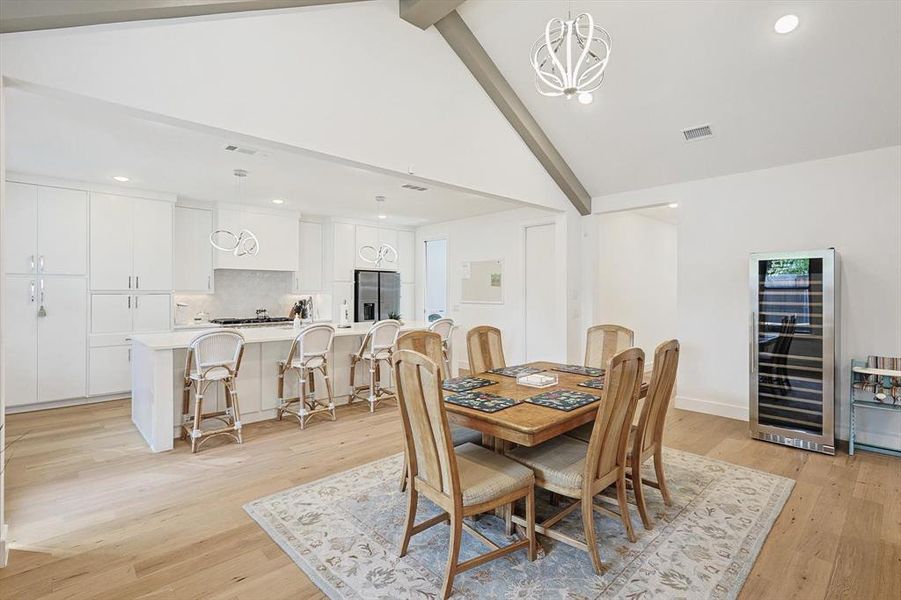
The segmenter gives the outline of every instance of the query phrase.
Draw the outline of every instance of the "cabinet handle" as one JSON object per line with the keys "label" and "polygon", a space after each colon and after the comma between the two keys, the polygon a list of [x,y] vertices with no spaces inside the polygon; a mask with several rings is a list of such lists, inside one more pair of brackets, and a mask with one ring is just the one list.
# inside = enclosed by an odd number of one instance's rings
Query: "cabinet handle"
{"label": "cabinet handle", "polygon": [[35,256],[36,255],[32,254],[29,259],[30,265],[30,271],[34,271],[35,269]]}
{"label": "cabinet handle", "polygon": [[131,303],[132,297],[129,295],[127,298],[127,305],[130,310],[131,308]]}
{"label": "cabinet handle", "polygon": [[128,276],[128,289],[131,289],[132,287],[132,276]]}
{"label": "cabinet handle", "polygon": [[131,363],[131,356],[132,350],[129,346],[128,351],[128,362]]}
{"label": "cabinet handle", "polygon": [[35,299],[36,286],[35,281],[32,280],[30,284],[30,302],[34,304],[36,297]]}
{"label": "cabinet handle", "polygon": [[135,276],[135,289],[139,289],[139,276]]}
{"label": "cabinet handle", "polygon": [[39,261],[39,270],[42,274],[44,271],[44,256],[40,254]]}
{"label": "cabinet handle", "polygon": [[211,276],[208,276],[208,280],[207,289],[211,289]]}
{"label": "cabinet handle", "polygon": [[134,299],[134,303],[135,309],[138,309],[138,296],[135,296]]}

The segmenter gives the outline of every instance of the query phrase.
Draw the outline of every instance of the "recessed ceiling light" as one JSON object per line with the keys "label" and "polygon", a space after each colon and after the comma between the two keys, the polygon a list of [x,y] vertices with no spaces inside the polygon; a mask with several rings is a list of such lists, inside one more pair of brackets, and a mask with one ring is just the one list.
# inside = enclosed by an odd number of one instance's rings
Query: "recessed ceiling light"
{"label": "recessed ceiling light", "polygon": [[386,219],[387,217],[387,215],[383,214],[378,214],[378,219]]}
{"label": "recessed ceiling light", "polygon": [[124,176],[118,175],[120,176],[114,176],[111,178],[118,182],[126,182],[130,181],[130,177]]}
{"label": "recessed ceiling light", "polygon": [[583,92],[578,95],[578,102],[584,105],[591,104],[593,100],[593,95],[588,92]]}
{"label": "recessed ceiling light", "polygon": [[668,208],[674,209],[679,207],[679,204],[674,202],[667,204]]}
{"label": "recessed ceiling light", "polygon": [[779,18],[775,23],[774,28],[777,33],[784,34],[790,33],[796,29],[799,23],[799,18],[793,14],[788,14]]}
{"label": "recessed ceiling light", "polygon": [[284,203],[285,201],[282,199],[273,199],[272,202],[274,204],[280,205]]}

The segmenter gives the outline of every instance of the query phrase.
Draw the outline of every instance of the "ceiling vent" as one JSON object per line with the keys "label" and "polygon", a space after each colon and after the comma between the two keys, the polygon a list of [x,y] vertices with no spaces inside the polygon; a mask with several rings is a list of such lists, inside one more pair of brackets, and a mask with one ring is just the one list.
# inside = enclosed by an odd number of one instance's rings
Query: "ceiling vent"
{"label": "ceiling vent", "polygon": [[243,147],[229,144],[225,148],[227,151],[236,152],[243,154],[252,156],[256,155],[260,152],[255,149],[247,147]]}
{"label": "ceiling vent", "polygon": [[712,127],[708,124],[702,126],[684,130],[682,131],[685,141],[694,141],[711,137],[713,136]]}
{"label": "ceiling vent", "polygon": [[402,188],[407,189],[418,191],[426,191],[429,189],[428,188],[408,183],[401,186]]}

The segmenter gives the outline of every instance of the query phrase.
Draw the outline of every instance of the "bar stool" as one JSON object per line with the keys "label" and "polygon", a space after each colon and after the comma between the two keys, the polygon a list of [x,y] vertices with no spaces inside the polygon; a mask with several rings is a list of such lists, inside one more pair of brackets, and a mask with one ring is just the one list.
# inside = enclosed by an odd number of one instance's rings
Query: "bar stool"
{"label": "bar stool", "polygon": [[[379,402],[391,398],[397,398],[394,391],[381,385],[380,365],[384,364],[391,368],[391,362],[395,344],[399,334],[400,322],[396,320],[382,320],[373,324],[367,333],[357,353],[351,355],[350,381],[351,393],[348,403],[352,403],[356,400],[364,400],[369,402],[370,412],[374,412],[376,406]],[[361,362],[367,363],[369,368],[369,379],[368,384],[358,386],[355,382],[356,366]]]}
{"label": "bar stool", "polygon": [[[205,440],[217,435],[228,435],[240,444],[242,441],[240,413],[236,381],[244,350],[244,338],[241,333],[235,330],[206,331],[194,337],[189,346],[186,357],[181,432],[181,440],[190,437],[192,454],[196,452]],[[225,411],[203,414],[203,398],[209,386],[219,382],[223,383],[226,405]],[[214,429],[202,430],[203,420],[219,420],[224,426]],[[192,388],[195,392],[194,415],[189,415],[190,396]]]}
{"label": "bar stool", "polygon": [[[313,416],[329,414],[332,421],[336,420],[334,400],[328,369],[328,353],[331,349],[336,331],[333,326],[325,324],[307,326],[300,331],[293,341],[286,360],[279,362],[278,389],[278,396],[280,403],[277,409],[277,419],[281,421],[285,413],[292,415],[297,418],[302,430]],[[284,389],[285,377],[288,372],[295,372],[298,379],[298,397],[286,398]],[[324,379],[328,400],[327,404],[315,398],[315,374],[317,370]],[[296,410],[292,405],[297,404]]]}
{"label": "bar stool", "polygon": [[429,331],[437,333],[441,336],[442,352],[442,357],[445,377],[452,377],[451,364],[451,359],[452,353],[451,348],[453,331],[457,328],[452,318],[441,318],[431,323],[428,328]]}

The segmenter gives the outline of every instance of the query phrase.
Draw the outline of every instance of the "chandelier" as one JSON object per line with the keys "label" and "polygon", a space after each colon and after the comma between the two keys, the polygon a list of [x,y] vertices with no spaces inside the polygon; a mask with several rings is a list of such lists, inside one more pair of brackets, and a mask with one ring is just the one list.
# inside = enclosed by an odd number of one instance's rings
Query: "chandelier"
{"label": "chandelier", "polygon": [[613,41],[607,31],[595,25],[591,14],[583,13],[573,19],[570,14],[566,19],[553,18],[547,24],[544,34],[533,44],[530,55],[532,66],[536,73],[536,86],[540,94],[547,96],[565,96],[568,100],[576,95],[581,103],[588,104],[593,100],[592,93],[602,84]]}
{"label": "chandelier", "polygon": [[[230,252],[236,257],[259,254],[259,242],[255,234],[248,229],[243,228],[236,232],[228,229],[218,229],[212,232],[209,237],[210,244],[219,251]],[[241,169],[236,169],[233,173],[236,179],[236,194],[238,198],[239,212],[239,225],[243,225],[243,199],[241,182],[247,177],[248,171]]]}
{"label": "chandelier", "polygon": [[[375,265],[376,268],[380,268],[383,262],[396,263],[398,256],[397,250],[389,244],[385,243],[380,243],[378,247],[367,245],[360,247],[358,254],[359,258],[365,262]],[[385,200],[385,196],[375,196],[376,203],[383,203]],[[380,220],[386,216],[379,211],[376,216]],[[380,227],[377,226],[377,232],[380,232]]]}

